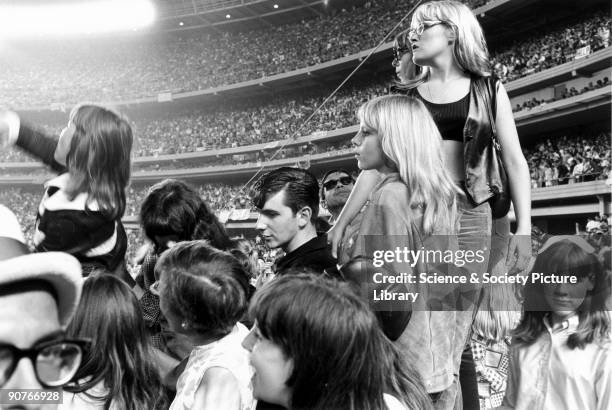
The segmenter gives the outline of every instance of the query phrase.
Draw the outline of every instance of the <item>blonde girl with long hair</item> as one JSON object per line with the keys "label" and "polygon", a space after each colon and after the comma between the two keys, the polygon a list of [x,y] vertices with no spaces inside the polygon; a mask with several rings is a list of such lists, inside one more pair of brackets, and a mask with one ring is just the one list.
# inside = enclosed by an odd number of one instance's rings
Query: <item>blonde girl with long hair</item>
{"label": "blonde girl with long hair", "polygon": [[457,203],[456,197],[461,191],[443,165],[443,158],[440,150],[441,138],[436,126],[423,103],[414,98],[400,95],[390,95],[373,99],[361,106],[357,113],[360,123],[359,133],[351,140],[356,147],[357,166],[365,172],[369,170],[376,171],[381,178],[371,191],[368,204],[361,210],[361,217],[354,219],[342,240],[339,264],[343,263],[362,252],[355,237],[366,235],[407,235],[416,230],[421,237],[437,234],[454,234]]}
{"label": "blonde girl with long hair", "polygon": [[[425,105],[417,99],[400,94],[374,98],[359,109],[360,130],[353,140],[356,147],[358,165],[362,172],[374,171],[381,177],[370,193],[367,203],[347,228],[341,242],[339,264],[346,266],[358,259],[368,255],[372,249],[394,249],[399,246],[414,250],[436,247],[446,249],[457,248],[452,236],[456,231],[456,216],[458,199],[464,194],[445,167],[441,148],[442,140],[439,132]],[[454,402],[453,392],[441,393],[455,382],[455,374],[458,368],[454,346],[465,344],[468,328],[463,325],[462,313],[454,310],[440,311],[429,310],[421,303],[435,288],[424,284],[415,284],[413,290],[424,296],[412,308],[412,317],[395,342],[406,362],[414,366],[435,403]],[[406,272],[406,265],[398,262],[385,264],[395,273]],[[415,272],[430,272],[434,266],[421,261],[413,268]],[[451,242],[440,245],[440,238],[450,238]]]}

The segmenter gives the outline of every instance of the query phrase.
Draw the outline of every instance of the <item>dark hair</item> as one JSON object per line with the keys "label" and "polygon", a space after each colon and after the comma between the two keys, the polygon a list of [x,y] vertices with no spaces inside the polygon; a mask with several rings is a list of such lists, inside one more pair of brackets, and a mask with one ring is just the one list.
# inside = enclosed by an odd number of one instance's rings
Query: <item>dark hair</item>
{"label": "dark hair", "polygon": [[383,400],[383,393],[390,393],[412,409],[431,409],[431,403],[420,380],[402,359],[396,347],[385,337],[368,305],[352,291],[349,284],[310,274],[292,274],[282,276],[268,283],[256,293],[250,307],[250,313],[263,337],[278,345],[287,357],[294,361],[293,371],[286,383],[292,390],[290,401],[290,409],[382,410],[387,408]]}
{"label": "dark hair", "polygon": [[[145,325],[137,299],[128,286],[119,279],[109,274],[103,274],[87,278],[84,284],[81,299],[75,315],[67,329],[67,334],[72,337],[92,339],[91,349],[85,356],[72,384],[64,389],[74,393],[83,393],[92,399],[104,402],[104,408],[119,408],[129,410],[152,409],[162,409],[166,407],[165,396],[161,393],[163,389],[160,378],[154,363],[152,347],[146,333]],[[100,397],[94,395],[88,391],[102,381],[108,393]]]}
{"label": "dark hair", "polygon": [[71,182],[68,192],[71,200],[80,193],[88,193],[88,204],[94,201],[98,204],[100,211],[107,217],[111,219],[118,219],[124,214],[126,203],[126,195],[125,191],[130,179],[130,158],[133,141],[132,129],[126,118],[110,109],[93,105],[82,105],[74,109],[71,120],[75,127],[74,133],[66,159],[66,163]]}
{"label": "dark hair", "polygon": [[396,50],[400,52],[403,51],[412,51],[412,46],[409,37],[410,37],[409,32],[409,28],[397,34],[394,39],[393,45],[394,51]]}
{"label": "dark hair", "polygon": [[243,238],[233,239],[233,248],[228,252],[233,256],[241,263],[245,271],[248,275],[248,277],[252,277],[256,276],[257,268],[256,261],[252,259],[253,254],[256,250],[250,240]]}
{"label": "dark hair", "polygon": [[[610,280],[597,258],[594,254],[586,251],[580,246],[569,240],[563,240],[553,244],[538,256],[531,271],[547,274],[552,273],[563,275],[572,274],[582,279],[587,278],[593,283],[594,287],[587,295],[581,306],[577,309],[579,324],[576,332],[568,337],[567,344],[572,350],[577,347],[582,348],[589,343],[607,337],[610,332],[610,319],[606,306],[607,300],[610,296]],[[524,312],[520,322],[514,332],[514,337],[517,342],[526,345],[530,345],[545,331],[544,318],[550,314],[550,309],[543,296],[543,287],[548,285],[528,281],[524,291]]]}
{"label": "dark hair", "polygon": [[289,207],[295,215],[301,209],[305,207],[310,207],[312,211],[310,220],[314,224],[318,215],[319,207],[319,185],[315,176],[308,171],[299,168],[283,167],[266,174],[258,180],[252,189],[251,197],[255,206],[261,209],[269,198],[281,191],[285,190],[285,205]]}
{"label": "dark hair", "polygon": [[155,236],[175,236],[177,241],[201,239],[208,240],[212,246],[219,249],[226,250],[232,246],[232,242],[222,224],[193,187],[182,181],[173,179],[166,179],[151,187],[141,206],[140,214],[141,222],[146,235],[149,239],[154,240]]}
{"label": "dark hair", "polygon": [[159,296],[174,314],[189,321],[192,330],[198,333],[221,337],[228,334],[245,313],[247,308],[248,276],[239,261],[230,254],[211,247],[205,240],[180,242],[162,254],[155,267],[156,274],[160,279]]}
{"label": "dark hair", "polygon": [[[406,54],[412,55],[412,46],[411,46],[409,30],[408,29],[401,32],[396,35],[393,44],[394,58],[398,58],[399,61]],[[416,64],[410,59],[404,67],[402,74],[410,80],[414,79],[421,74],[422,68]],[[409,89],[403,84],[401,82],[395,81],[393,85],[391,86],[392,92],[400,92]]]}
{"label": "dark hair", "polygon": [[324,174],[321,180],[320,192],[319,193],[320,199],[321,201],[325,200],[325,190],[323,186],[327,177],[330,175],[334,173],[343,173],[349,176],[353,181],[354,183],[354,179],[350,172],[344,169],[332,169]]}

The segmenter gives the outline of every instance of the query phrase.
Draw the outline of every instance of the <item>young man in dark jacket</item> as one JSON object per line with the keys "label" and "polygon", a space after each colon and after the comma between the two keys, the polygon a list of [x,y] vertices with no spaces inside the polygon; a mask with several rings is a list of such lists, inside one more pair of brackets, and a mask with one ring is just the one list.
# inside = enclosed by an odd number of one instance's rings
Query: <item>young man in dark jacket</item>
{"label": "young man in dark jacket", "polygon": [[319,208],[319,185],[314,175],[307,171],[297,168],[284,167],[270,172],[262,177],[254,186],[251,196],[260,213],[256,227],[270,248],[281,248],[286,254],[275,262],[275,273],[281,275],[290,270],[294,272],[304,270],[312,270],[332,276],[338,276],[336,265],[336,259],[331,256],[325,235],[318,236],[315,225]]}

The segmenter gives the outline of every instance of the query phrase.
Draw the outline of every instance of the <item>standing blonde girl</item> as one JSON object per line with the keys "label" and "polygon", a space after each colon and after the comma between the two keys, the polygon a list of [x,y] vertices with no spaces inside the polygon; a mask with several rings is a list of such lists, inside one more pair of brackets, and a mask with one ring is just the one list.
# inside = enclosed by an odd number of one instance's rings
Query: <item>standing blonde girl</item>
{"label": "standing blonde girl", "polygon": [[[456,249],[452,241],[442,245],[439,241],[455,233],[457,203],[462,191],[453,181],[447,169],[440,149],[442,142],[440,134],[425,105],[415,98],[401,95],[374,98],[359,109],[360,131],[352,140],[356,146],[357,160],[362,173],[374,171],[380,178],[369,194],[367,203],[347,228],[341,242],[339,264],[347,264],[374,249],[392,250],[400,246],[411,250],[426,249]],[[420,284],[413,290],[424,296],[413,307],[412,317],[395,342],[404,361],[411,364],[420,375],[437,408],[452,408],[456,400],[460,353],[468,335],[469,322],[465,320],[465,313],[453,310],[435,311],[427,307],[441,287]],[[433,265],[417,262],[414,272],[432,272]],[[392,262],[387,265],[396,273],[406,272],[406,264]]]}

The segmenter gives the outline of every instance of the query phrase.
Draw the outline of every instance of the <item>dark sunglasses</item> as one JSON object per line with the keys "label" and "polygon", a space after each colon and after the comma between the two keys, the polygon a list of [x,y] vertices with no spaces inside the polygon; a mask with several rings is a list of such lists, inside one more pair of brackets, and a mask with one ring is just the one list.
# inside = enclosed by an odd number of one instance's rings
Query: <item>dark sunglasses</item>
{"label": "dark sunglasses", "polygon": [[20,349],[12,345],[0,343],[0,387],[4,385],[11,377],[21,359],[26,357],[31,360],[37,378],[41,385],[48,388],[59,387],[71,381],[80,367],[83,357],[92,343],[88,340],[80,339],[60,339],[41,343],[29,349]]}
{"label": "dark sunglasses", "polygon": [[347,177],[342,177],[337,180],[329,180],[324,183],[323,184],[324,189],[329,190],[333,189],[338,185],[336,184],[340,183],[345,186],[349,185],[353,183],[353,179],[349,176],[345,176]]}

